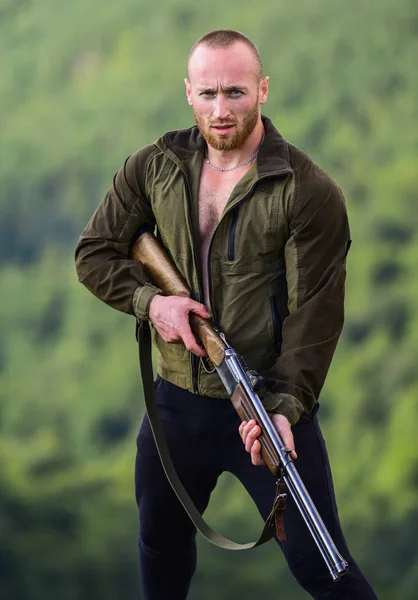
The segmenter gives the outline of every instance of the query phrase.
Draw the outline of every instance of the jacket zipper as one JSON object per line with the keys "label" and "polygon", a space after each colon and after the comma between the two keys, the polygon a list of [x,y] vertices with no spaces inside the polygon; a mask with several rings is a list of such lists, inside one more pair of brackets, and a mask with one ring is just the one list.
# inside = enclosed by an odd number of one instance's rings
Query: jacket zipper
{"label": "jacket zipper", "polygon": [[192,385],[194,393],[197,394],[199,393],[198,380],[198,358],[195,354],[191,353],[191,358],[192,380]]}
{"label": "jacket zipper", "polygon": [[233,262],[235,254],[234,249],[235,251],[235,237],[238,218],[239,210],[239,206],[232,210],[234,210],[233,220],[232,221],[229,234],[228,249],[228,260]]}

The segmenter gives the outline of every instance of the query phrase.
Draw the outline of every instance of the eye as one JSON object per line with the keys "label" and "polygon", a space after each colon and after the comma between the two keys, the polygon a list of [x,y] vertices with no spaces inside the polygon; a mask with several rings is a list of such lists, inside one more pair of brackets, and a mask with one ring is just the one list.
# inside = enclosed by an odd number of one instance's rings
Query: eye
{"label": "eye", "polygon": [[234,96],[238,96],[242,95],[242,91],[238,89],[235,88],[233,89],[229,92],[230,94],[230,95]]}
{"label": "eye", "polygon": [[215,94],[215,92],[210,90],[205,90],[207,91],[203,91],[200,95],[208,98],[213,97]]}

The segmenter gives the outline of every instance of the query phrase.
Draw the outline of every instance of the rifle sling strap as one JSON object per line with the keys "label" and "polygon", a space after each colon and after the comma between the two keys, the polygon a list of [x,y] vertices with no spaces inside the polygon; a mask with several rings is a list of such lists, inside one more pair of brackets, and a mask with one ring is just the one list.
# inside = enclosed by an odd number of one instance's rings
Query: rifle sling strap
{"label": "rifle sling strap", "polygon": [[256,547],[270,540],[276,532],[273,519],[268,518],[257,541],[244,544],[238,544],[215,532],[204,520],[180,480],[170,456],[161,421],[159,417],[155,397],[154,381],[152,361],[152,347],[150,327],[147,321],[137,320],[136,335],[139,347],[139,358],[146,409],[159,456],[168,481],[198,531],[209,541],[215,545],[228,550],[244,550]]}

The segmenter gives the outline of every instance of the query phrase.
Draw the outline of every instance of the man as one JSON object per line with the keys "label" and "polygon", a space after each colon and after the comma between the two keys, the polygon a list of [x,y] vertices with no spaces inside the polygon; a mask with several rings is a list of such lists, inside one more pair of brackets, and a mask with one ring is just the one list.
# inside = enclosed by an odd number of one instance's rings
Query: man
{"label": "man", "polygon": [[[268,98],[268,77],[263,77],[260,57],[252,41],[236,31],[222,30],[206,34],[190,51],[186,89],[187,99],[198,127],[169,133],[127,159],[115,178],[114,183],[80,238],[76,254],[78,277],[95,295],[115,308],[151,321],[154,341],[160,351],[156,395],[171,455],[184,485],[202,513],[222,471],[235,473],[250,493],[264,519],[272,506],[276,482],[260,459],[259,428],[254,422],[240,424],[217,374],[207,372],[202,363],[205,353],[189,328],[189,312],[211,317],[250,365],[266,376],[268,391],[262,399],[285,443],[292,449],[300,473],[339,550],[350,563],[350,572],[334,584],[291,498],[285,513],[286,542],[279,544],[294,575],[313,598],[370,600],[376,597],[348,551],[339,524],[327,456],[316,415],[318,398],[342,327],[346,252],[349,246],[349,231],[343,197],[336,184],[301,151],[285,141],[259,109]],[[184,600],[196,565],[195,530],[169,486],[160,465],[146,416],[139,433],[136,466],[136,491],[141,523],[139,545],[144,600]],[[193,291],[193,298],[165,297],[149,279],[141,264],[128,259],[130,246],[139,227],[157,228],[159,237]],[[251,457],[244,452],[238,430]]]}

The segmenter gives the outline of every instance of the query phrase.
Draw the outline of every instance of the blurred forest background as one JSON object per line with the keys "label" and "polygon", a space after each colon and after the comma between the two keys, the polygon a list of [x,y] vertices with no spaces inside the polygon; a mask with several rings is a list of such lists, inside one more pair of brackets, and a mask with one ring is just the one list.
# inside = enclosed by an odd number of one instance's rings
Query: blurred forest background
{"label": "blurred forest background", "polygon": [[[336,179],[345,192],[354,242],[348,257],[347,322],[321,400],[321,418],[332,462],[340,513],[352,550],[382,600],[412,600],[418,596],[418,456],[417,449],[418,393],[418,245],[417,92],[418,6],[415,0],[293,0],[212,0],[203,4],[185,0],[71,0],[0,0],[1,107],[0,168],[0,600],[132,600],[140,598],[136,551],[137,518],[133,490],[135,441],[143,409],[132,318],[102,305],[77,282],[73,262],[76,239],[126,157],[167,130],[190,126],[193,119],[185,99],[183,79],[189,47],[205,32],[222,26],[243,30],[259,46],[270,81],[270,98],[264,110],[288,140],[299,146]],[[190,595],[191,600],[274,598],[298,600],[308,597],[294,584],[275,545],[248,553],[227,553],[199,541],[200,562]],[[256,534],[261,524],[252,503],[235,482],[224,476],[206,514],[215,528],[244,542]]]}

